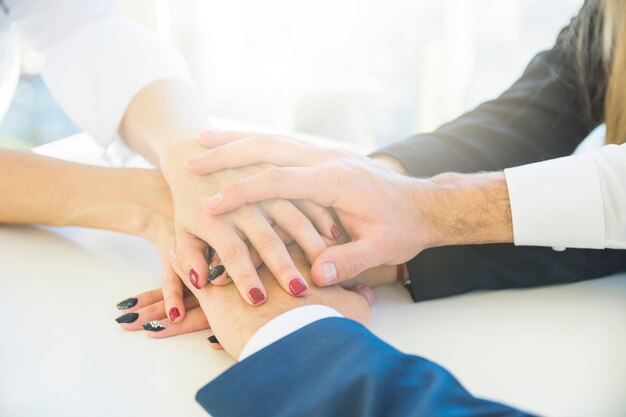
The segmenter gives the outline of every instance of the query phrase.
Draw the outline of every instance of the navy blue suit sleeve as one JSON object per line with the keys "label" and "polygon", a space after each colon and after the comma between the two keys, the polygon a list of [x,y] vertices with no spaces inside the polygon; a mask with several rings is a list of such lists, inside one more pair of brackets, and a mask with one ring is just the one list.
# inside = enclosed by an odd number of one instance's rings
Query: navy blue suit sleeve
{"label": "navy blue suit sleeve", "polygon": [[357,322],[340,318],[328,318],[309,325],[269,346],[234,366],[198,392],[196,399],[214,417],[270,416],[275,417],[313,416],[328,417],[421,417],[444,416],[467,417],[521,417],[530,415],[504,405],[474,397],[445,369],[423,358],[402,353],[380,340]]}

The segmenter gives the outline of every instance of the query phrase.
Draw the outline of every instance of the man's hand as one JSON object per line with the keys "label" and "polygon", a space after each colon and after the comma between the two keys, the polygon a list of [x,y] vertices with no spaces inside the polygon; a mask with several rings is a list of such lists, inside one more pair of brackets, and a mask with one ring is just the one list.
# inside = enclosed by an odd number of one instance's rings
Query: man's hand
{"label": "man's hand", "polygon": [[207,213],[214,215],[222,214],[248,203],[274,198],[307,199],[334,210],[351,238],[351,242],[324,250],[313,262],[313,279],[319,285],[326,285],[352,278],[364,270],[381,265],[394,265],[404,263],[426,248],[453,244],[509,242],[513,239],[506,181],[502,173],[467,175],[446,174],[429,180],[406,177],[382,166],[363,156],[342,150],[325,148],[287,138],[268,135],[255,135],[243,139],[231,133],[212,133],[202,136],[203,145],[213,148],[186,161],[190,172],[204,174],[229,168],[259,164],[275,165],[263,172],[230,184],[206,202]]}

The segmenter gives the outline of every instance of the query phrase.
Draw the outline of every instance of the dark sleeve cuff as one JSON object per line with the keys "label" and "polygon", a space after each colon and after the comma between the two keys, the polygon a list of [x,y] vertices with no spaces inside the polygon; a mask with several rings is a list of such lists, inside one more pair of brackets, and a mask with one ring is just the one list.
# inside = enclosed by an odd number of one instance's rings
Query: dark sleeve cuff
{"label": "dark sleeve cuff", "polygon": [[556,251],[546,247],[517,247],[511,244],[491,244],[489,245],[472,245],[443,247],[427,249],[407,263],[407,267],[411,284],[407,287],[414,301],[423,301],[457,295],[477,290],[491,290],[534,287],[576,282],[605,276],[626,270],[626,257],[622,250],[567,249],[566,251]]}

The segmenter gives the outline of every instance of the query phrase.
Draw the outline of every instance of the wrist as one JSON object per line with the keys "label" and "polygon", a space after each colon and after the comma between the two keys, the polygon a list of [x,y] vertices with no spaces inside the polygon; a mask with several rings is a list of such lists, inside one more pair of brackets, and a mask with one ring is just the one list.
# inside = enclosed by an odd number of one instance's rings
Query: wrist
{"label": "wrist", "polygon": [[408,175],[408,172],[402,163],[398,160],[390,156],[381,154],[377,154],[370,157],[370,159],[380,166],[391,170],[397,173],[404,175]]}
{"label": "wrist", "polygon": [[114,231],[144,237],[148,236],[151,224],[155,217],[172,218],[171,199],[167,185],[158,171],[142,169],[121,169],[99,168],[93,167],[92,175],[88,176],[94,180],[91,184],[85,184],[85,189],[76,191],[66,205],[67,209],[63,218],[57,225],[87,227]]}
{"label": "wrist", "polygon": [[513,234],[510,205],[506,180],[502,171],[493,173],[467,174],[444,173],[428,180],[428,187],[422,187],[422,192],[418,191],[414,193],[414,199],[420,207],[421,214],[426,223],[426,247],[431,247],[466,244],[504,243],[513,241]]}

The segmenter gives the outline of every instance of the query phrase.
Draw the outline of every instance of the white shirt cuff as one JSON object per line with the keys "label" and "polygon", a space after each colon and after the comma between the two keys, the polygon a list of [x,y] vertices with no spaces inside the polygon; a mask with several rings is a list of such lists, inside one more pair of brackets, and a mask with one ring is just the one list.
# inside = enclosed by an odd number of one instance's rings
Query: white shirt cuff
{"label": "white shirt cuff", "polygon": [[600,178],[593,154],[583,154],[536,163],[504,170],[509,192],[515,245],[587,248],[605,248],[605,218],[602,189]]}
{"label": "white shirt cuff", "polygon": [[343,317],[339,312],[334,309],[324,305],[308,305],[288,311],[274,318],[257,330],[245,345],[239,357],[239,362],[273,343],[310,324],[325,318],[334,317]]}

